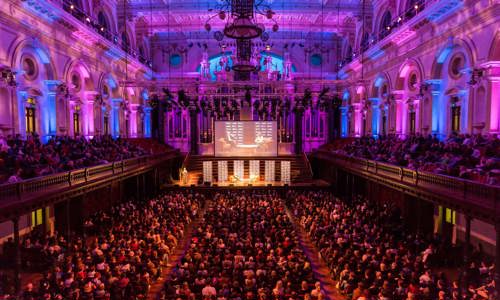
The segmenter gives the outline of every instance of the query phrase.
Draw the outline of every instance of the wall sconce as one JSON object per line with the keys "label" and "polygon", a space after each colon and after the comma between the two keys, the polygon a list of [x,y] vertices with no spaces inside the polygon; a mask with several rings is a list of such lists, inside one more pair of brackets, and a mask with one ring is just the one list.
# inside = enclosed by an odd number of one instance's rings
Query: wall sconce
{"label": "wall sconce", "polygon": [[429,83],[423,82],[425,83],[421,83],[419,89],[418,97],[421,99],[423,99],[425,91],[426,93],[430,85]]}
{"label": "wall sconce", "polygon": [[4,81],[6,85],[11,86],[17,86],[16,78],[15,74],[17,74],[10,69],[6,68],[6,69],[1,70],[1,76]]}
{"label": "wall sconce", "polygon": [[471,78],[468,82],[469,85],[474,86],[478,84],[481,80],[484,75],[484,72],[485,70],[481,68],[473,68],[471,72]]}

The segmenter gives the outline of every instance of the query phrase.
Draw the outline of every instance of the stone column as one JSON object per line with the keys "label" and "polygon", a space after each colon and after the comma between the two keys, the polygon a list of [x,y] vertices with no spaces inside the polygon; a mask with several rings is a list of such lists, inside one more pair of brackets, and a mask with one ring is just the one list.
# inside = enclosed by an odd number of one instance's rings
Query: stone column
{"label": "stone column", "polygon": [[57,104],[57,100],[58,90],[61,82],[57,80],[46,80],[45,83],[47,87],[48,92],[39,106],[41,119],[42,123],[42,127],[39,133],[41,138],[45,141],[47,141],[49,137],[53,136],[59,133],[57,119],[62,113],[61,111],[58,116]]}
{"label": "stone column", "polygon": [[439,137],[443,137],[444,130],[446,129],[447,124],[442,124],[446,122],[436,113],[444,109],[446,110],[446,107],[442,107],[441,100],[441,79],[435,79],[433,80],[428,80],[425,82],[429,84],[432,97],[431,122],[431,132]]}
{"label": "stone column", "polygon": [[120,112],[121,104],[123,100],[120,98],[116,98],[111,100],[111,107],[110,122],[111,132],[110,130],[111,135],[115,138],[121,135],[122,133],[120,129]]}
{"label": "stone column", "polygon": [[393,92],[395,107],[395,133],[399,136],[401,136],[405,134],[406,124],[405,125],[406,119],[406,113],[404,110],[403,95],[403,91],[395,91]]}
{"label": "stone column", "polygon": [[380,111],[380,102],[381,102],[380,98],[370,98],[371,110],[372,111],[371,118],[371,134],[375,136],[379,136],[381,132],[380,127],[381,114]]}
{"label": "stone column", "polygon": [[464,255],[464,259],[466,266],[469,262],[470,256],[470,248],[471,228],[471,222],[472,218],[470,216],[466,215],[465,216],[465,236]]}
{"label": "stone column", "polygon": [[188,109],[189,110],[190,122],[190,150],[191,154],[196,155],[198,154],[198,135],[199,137],[198,130],[198,111],[196,103],[196,100],[192,99],[191,98],[190,103]]}
{"label": "stone column", "polygon": [[15,289],[17,296],[21,291],[21,275],[20,270],[21,272],[21,248],[19,232],[19,218],[18,216],[13,219],[12,220],[13,224],[14,244],[14,273]]}
{"label": "stone column", "polygon": [[82,128],[82,135],[88,138],[96,134],[96,124],[94,112],[94,106],[97,94],[97,92],[85,92],[85,98],[84,103],[82,106],[81,124]]}
{"label": "stone column", "polygon": [[303,151],[303,120],[303,116],[305,108],[304,107],[301,101],[297,101],[296,104],[294,111],[295,113],[295,154],[301,154]]}

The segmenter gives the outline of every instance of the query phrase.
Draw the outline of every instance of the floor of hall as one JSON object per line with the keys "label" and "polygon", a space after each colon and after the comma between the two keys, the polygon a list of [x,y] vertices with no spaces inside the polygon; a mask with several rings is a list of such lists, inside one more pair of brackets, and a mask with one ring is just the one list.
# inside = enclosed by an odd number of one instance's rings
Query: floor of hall
{"label": "floor of hall", "polygon": [[[326,300],[344,300],[348,298],[341,294],[336,287],[336,283],[332,278],[329,269],[307,233],[299,225],[287,208],[287,215],[295,228],[299,241],[301,247],[310,262],[315,278],[321,282],[322,289]],[[195,220],[187,226],[183,239],[178,244],[172,255],[169,258],[169,262],[163,271],[162,276],[162,280],[159,280],[152,285],[149,292],[148,299],[160,299],[159,295],[166,280],[168,280],[170,274],[182,259],[187,249],[189,249],[194,229],[198,228],[200,221],[203,217],[206,210],[210,205],[210,201],[208,201],[200,211]]]}

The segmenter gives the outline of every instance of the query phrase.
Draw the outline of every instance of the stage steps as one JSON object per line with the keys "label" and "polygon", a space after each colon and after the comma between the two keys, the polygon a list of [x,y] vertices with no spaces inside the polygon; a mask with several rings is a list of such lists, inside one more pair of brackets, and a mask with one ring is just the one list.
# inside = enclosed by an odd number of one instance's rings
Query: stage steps
{"label": "stage steps", "polygon": [[184,165],[189,173],[189,184],[202,184],[203,165],[203,161],[213,161],[213,178],[215,182],[218,177],[217,161],[228,161],[228,175],[230,176],[234,174],[234,166],[233,161],[238,160],[244,160],[244,178],[249,178],[249,164],[250,160],[260,160],[260,180],[264,180],[265,168],[265,161],[271,160],[275,162],[275,177],[276,181],[280,181],[281,177],[281,161],[291,161],[291,183],[307,183],[312,181],[313,176],[306,157],[303,155],[290,155],[274,157],[263,157],[254,159],[246,157],[219,157],[195,155],[189,155]]}

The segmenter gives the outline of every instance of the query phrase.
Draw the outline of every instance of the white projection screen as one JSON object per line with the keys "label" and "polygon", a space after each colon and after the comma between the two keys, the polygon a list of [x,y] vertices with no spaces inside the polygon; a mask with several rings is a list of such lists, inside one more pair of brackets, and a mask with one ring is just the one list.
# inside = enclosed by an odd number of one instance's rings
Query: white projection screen
{"label": "white projection screen", "polygon": [[277,156],[278,149],[277,144],[277,123],[274,121],[215,121],[215,156],[221,156],[226,157],[230,156],[235,157]]}

